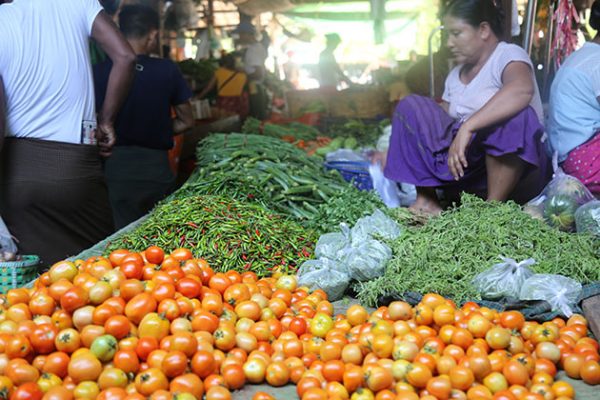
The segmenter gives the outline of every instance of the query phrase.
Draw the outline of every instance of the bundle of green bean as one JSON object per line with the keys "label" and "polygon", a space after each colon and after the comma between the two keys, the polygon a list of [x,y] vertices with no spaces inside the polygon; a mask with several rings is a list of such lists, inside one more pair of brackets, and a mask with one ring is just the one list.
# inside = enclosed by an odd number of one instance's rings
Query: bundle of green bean
{"label": "bundle of green bean", "polygon": [[302,151],[293,146],[278,139],[255,135],[228,134],[230,135],[214,134],[200,143],[197,150],[197,171],[179,191],[178,196],[205,194],[224,195],[235,199],[256,201],[271,209],[294,217],[300,220],[312,220],[319,214],[318,206],[351,186],[341,178],[337,171],[325,171],[320,160],[308,156]]}
{"label": "bundle of green bean", "polygon": [[394,255],[383,276],[375,280],[355,285],[362,303],[374,305],[381,295],[402,294],[408,291],[435,292],[459,301],[480,299],[479,293],[470,285],[474,276],[499,262],[499,254],[520,261],[533,257],[537,262],[530,268],[537,273],[561,274],[583,283],[587,283],[600,280],[600,242],[587,235],[563,233],[526,214],[514,203],[489,203],[469,195],[463,195],[461,207],[429,220],[422,228],[407,228],[392,245]]}
{"label": "bundle of green bean", "polygon": [[236,201],[218,196],[203,196],[177,199],[161,204],[154,209],[146,220],[132,232],[127,233],[108,245],[107,251],[123,248],[140,251],[152,245],[160,246],[166,251],[171,251],[179,247],[191,248],[195,256],[205,258],[214,269],[221,271],[234,269],[240,271],[252,270],[261,276],[268,275],[274,267],[281,265],[286,269],[293,270],[312,255],[316,236],[295,222],[281,215],[271,213],[258,205]]}

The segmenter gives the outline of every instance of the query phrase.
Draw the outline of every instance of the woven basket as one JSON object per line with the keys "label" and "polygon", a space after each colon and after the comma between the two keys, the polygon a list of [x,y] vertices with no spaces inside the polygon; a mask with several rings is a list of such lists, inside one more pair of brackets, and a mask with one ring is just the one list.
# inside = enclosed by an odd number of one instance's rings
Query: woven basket
{"label": "woven basket", "polygon": [[26,285],[37,277],[38,271],[39,257],[34,255],[24,255],[20,261],[6,262],[0,262],[0,292],[5,293],[11,289],[22,287]]}

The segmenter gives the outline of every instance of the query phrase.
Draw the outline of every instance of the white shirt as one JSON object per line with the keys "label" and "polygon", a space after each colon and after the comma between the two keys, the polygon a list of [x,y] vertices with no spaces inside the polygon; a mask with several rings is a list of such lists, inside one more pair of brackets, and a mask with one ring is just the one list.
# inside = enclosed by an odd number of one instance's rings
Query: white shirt
{"label": "white shirt", "polygon": [[88,40],[90,36],[93,23],[102,8],[97,0],[16,0],[12,3],[0,6],[0,71],[6,91],[7,103],[8,136],[72,143],[81,143],[83,122],[95,124],[94,90]]}
{"label": "white shirt", "polygon": [[264,67],[265,62],[268,56],[266,48],[260,43],[256,42],[249,45],[246,50],[244,57],[244,68],[245,72],[249,75],[254,73],[258,67]]}
{"label": "white shirt", "polygon": [[548,135],[552,151],[558,152],[558,162],[564,161],[572,150],[588,141],[600,131],[600,105],[598,101],[600,94],[600,44],[588,42],[580,49],[570,55],[561,66],[554,79],[551,89],[549,108]]}
{"label": "white shirt", "polygon": [[469,84],[464,84],[460,79],[460,72],[462,65],[456,66],[449,74],[446,80],[443,100],[449,103],[449,113],[451,117],[461,120],[465,120],[481,109],[503,86],[502,79],[503,72],[507,65],[514,61],[523,62],[531,67],[531,78],[534,84],[535,92],[530,104],[536,112],[541,123],[543,123],[543,109],[535,77],[532,63],[527,53],[517,45],[500,42],[481,70]]}

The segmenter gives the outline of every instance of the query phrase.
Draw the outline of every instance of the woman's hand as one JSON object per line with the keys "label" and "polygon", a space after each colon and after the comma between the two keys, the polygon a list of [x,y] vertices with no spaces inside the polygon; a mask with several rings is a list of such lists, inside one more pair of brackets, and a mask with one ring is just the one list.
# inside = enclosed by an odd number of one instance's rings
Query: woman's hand
{"label": "woman's hand", "polygon": [[448,165],[451,173],[457,181],[464,176],[464,171],[468,166],[466,155],[467,150],[472,137],[475,134],[468,127],[465,122],[460,128],[449,149],[448,158]]}

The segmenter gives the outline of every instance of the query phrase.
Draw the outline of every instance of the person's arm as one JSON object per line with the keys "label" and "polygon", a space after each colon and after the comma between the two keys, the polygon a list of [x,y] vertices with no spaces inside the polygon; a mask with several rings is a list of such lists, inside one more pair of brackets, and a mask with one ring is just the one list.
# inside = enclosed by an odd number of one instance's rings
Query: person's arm
{"label": "person's arm", "polygon": [[3,146],[4,138],[6,134],[5,130],[7,122],[6,119],[6,100],[3,83],[2,77],[0,75],[0,151]]}
{"label": "person's arm", "polygon": [[346,76],[337,62],[338,61],[334,59],[334,67],[336,71],[337,74],[342,81],[346,83],[350,86],[352,86],[354,83]]}
{"label": "person's arm", "polygon": [[108,15],[102,10],[94,21],[92,29],[92,36],[113,62],[112,68],[109,76],[105,98],[102,109],[98,112],[98,142],[103,156],[108,156],[115,141],[114,123],[118,112],[129,91],[134,75],[136,56],[132,49]]}
{"label": "person's arm", "polygon": [[191,104],[189,101],[178,105],[174,106],[176,116],[173,125],[174,133],[177,134],[181,133],[193,127],[194,125],[194,118]]}
{"label": "person's arm", "polygon": [[464,170],[468,165],[466,158],[466,150],[473,135],[479,130],[509,119],[527,107],[535,94],[530,65],[523,62],[517,61],[509,63],[502,73],[502,88],[478,111],[462,124],[449,150],[448,159],[449,170],[457,181],[464,175]]}
{"label": "person's arm", "polygon": [[198,96],[199,98],[203,98],[214,89],[217,83],[217,79],[216,76],[213,76],[209,82],[199,94]]}

